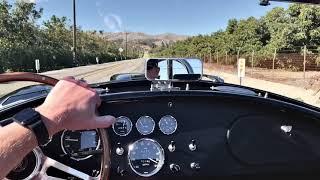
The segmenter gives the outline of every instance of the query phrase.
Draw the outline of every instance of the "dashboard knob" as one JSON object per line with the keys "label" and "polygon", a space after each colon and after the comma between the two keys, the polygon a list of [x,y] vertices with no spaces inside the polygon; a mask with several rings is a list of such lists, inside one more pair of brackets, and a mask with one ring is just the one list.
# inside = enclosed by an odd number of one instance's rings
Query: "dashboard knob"
{"label": "dashboard knob", "polygon": [[174,141],[171,141],[170,145],[169,143],[168,149],[170,152],[174,152],[176,148],[175,143]]}
{"label": "dashboard knob", "polygon": [[170,166],[169,166],[171,171],[174,173],[176,173],[180,171],[180,166],[176,164],[170,164]]}
{"label": "dashboard knob", "polygon": [[120,143],[117,144],[116,153],[117,155],[122,156],[124,153],[124,149],[122,148]]}
{"label": "dashboard knob", "polygon": [[197,148],[196,141],[194,140],[193,139],[189,145],[190,152],[191,151],[195,151]]}
{"label": "dashboard knob", "polygon": [[197,170],[201,169],[200,168],[200,164],[198,163],[192,162],[190,165],[191,168]]}
{"label": "dashboard knob", "polygon": [[124,176],[125,171],[122,167],[118,166],[117,168],[117,172],[120,176]]}

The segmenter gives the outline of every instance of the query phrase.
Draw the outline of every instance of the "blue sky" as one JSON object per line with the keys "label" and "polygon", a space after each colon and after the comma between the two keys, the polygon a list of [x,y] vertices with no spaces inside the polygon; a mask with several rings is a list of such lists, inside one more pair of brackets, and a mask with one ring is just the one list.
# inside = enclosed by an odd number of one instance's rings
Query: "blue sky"
{"label": "blue sky", "polygon": [[[174,33],[188,35],[207,34],[225,28],[229,18],[246,18],[250,16],[259,17],[263,15],[269,10],[276,6],[287,7],[289,4],[281,3],[272,3],[272,6],[264,7],[258,5],[259,0],[77,0],[78,25],[87,30],[104,30],[105,32],[126,31],[144,32],[149,34]],[[37,7],[44,7],[44,13],[43,20],[48,18],[54,14],[58,16],[67,16],[70,20],[72,17],[72,0],[37,0]]]}

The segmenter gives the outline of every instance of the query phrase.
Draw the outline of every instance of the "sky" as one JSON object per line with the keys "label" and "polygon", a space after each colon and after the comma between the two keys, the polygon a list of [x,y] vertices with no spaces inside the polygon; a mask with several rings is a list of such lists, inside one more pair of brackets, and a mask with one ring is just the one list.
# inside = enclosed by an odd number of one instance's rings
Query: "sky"
{"label": "sky", "polygon": [[[259,6],[259,0],[76,0],[77,4],[77,24],[85,30],[102,30],[105,32],[117,32],[121,31],[142,32],[150,34],[175,33],[182,35],[186,35],[209,34],[218,30],[225,28],[229,19],[233,18],[242,19],[252,16],[257,17],[263,16],[268,11],[275,7],[288,7],[288,4],[272,2],[272,5],[267,7]],[[48,19],[53,15],[69,17],[72,24],[72,0],[23,0],[32,2],[36,1],[37,7],[45,8],[42,21]]]}

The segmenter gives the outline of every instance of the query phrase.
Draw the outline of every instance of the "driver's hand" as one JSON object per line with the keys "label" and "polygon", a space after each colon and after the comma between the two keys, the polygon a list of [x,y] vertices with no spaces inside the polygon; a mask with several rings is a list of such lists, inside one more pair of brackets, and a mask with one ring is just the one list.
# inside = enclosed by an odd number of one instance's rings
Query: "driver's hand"
{"label": "driver's hand", "polygon": [[90,88],[88,84],[82,81],[78,81],[71,77],[68,77],[63,80],[59,81],[56,85],[51,91],[47,97],[44,103],[36,109],[43,117],[43,120],[48,130],[50,136],[52,136],[56,133],[65,129],[70,130],[83,130],[101,128],[106,128],[110,126],[115,122],[115,118],[112,116],[97,116],[96,109],[100,106],[101,102],[100,98],[96,91]]}

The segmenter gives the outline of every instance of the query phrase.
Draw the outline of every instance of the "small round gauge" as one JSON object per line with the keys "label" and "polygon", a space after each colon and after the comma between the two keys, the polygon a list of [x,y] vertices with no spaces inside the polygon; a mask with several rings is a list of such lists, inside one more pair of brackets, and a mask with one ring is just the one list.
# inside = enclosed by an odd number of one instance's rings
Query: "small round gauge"
{"label": "small round gauge", "polygon": [[61,138],[61,145],[62,151],[66,154],[70,155],[72,159],[79,161],[80,160],[84,160],[89,158],[93,156],[92,155],[86,156],[82,156],[72,157],[72,154],[77,153],[79,153],[89,151],[98,150],[100,146],[100,138],[97,131],[96,130],[86,131],[72,131],[66,130],[62,133]]}
{"label": "small round gauge", "polygon": [[131,168],[134,172],[140,176],[145,177],[149,177],[159,172],[161,169],[164,163],[164,151],[160,144],[156,141],[151,139],[144,138],[139,140],[135,142],[129,146],[128,156],[129,164]]}
{"label": "small round gauge", "polygon": [[159,127],[162,133],[167,134],[165,135],[170,135],[174,133],[176,131],[177,127],[178,126],[177,121],[173,116],[169,115],[162,117],[159,122]]}
{"label": "small round gauge", "polygon": [[151,134],[154,130],[155,126],[155,122],[151,117],[147,116],[143,116],[141,117],[140,117],[136,123],[136,127],[139,133],[143,135],[147,135]]}
{"label": "small round gauge", "polygon": [[132,126],[133,126],[131,121],[128,117],[122,116],[120,117],[118,117],[112,127],[115,134],[117,134],[119,136],[126,136],[131,132],[132,128]]}

